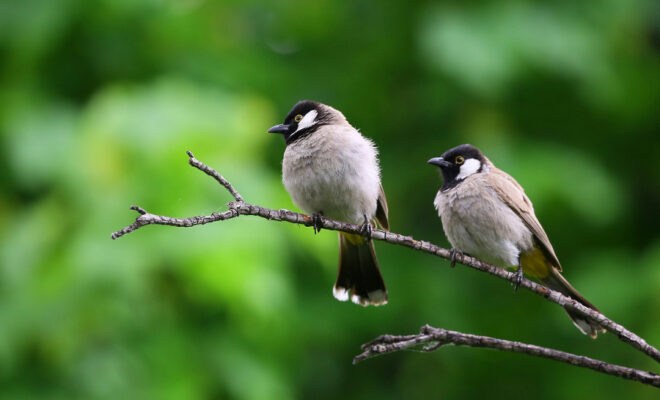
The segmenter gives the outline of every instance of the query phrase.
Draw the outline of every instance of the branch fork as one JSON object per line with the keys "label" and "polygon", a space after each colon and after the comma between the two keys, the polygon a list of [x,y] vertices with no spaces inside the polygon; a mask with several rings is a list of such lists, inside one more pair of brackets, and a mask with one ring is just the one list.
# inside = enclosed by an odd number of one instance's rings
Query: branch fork
{"label": "branch fork", "polygon": [[[639,382],[660,388],[660,376],[654,373],[611,364],[599,360],[529,344],[484,336],[480,336],[437,328],[426,325],[421,328],[420,334],[399,336],[391,335],[383,335],[362,346],[363,353],[354,358],[354,363],[379,355],[412,348],[423,344],[422,350],[427,352],[436,350],[447,344],[463,346],[492,348],[497,350],[515,352],[554,360]],[[496,267],[464,254],[458,256],[453,252],[426,241],[417,240],[412,237],[382,230],[372,229],[371,239],[402,246],[427,253],[489,274],[531,291],[550,301],[585,317],[596,321],[608,331],[614,334],[617,338],[660,363],[660,351],[647,343],[644,339],[597,311],[593,310],[562,294],[525,278],[520,279],[515,273]],[[110,238],[116,239],[147,225],[167,225],[181,227],[188,227],[236,218],[241,215],[257,216],[270,220],[287,222],[312,227],[316,225],[314,219],[310,216],[284,209],[274,210],[247,203],[233,185],[214,169],[197,160],[191,152],[187,151],[189,164],[213,178],[229,192],[234,200],[227,204],[228,210],[220,213],[214,212],[209,215],[178,218],[153,214],[138,206],[133,205],[129,208],[138,212],[138,216],[133,223],[113,233]],[[363,235],[362,226],[324,218],[315,226],[325,229]]]}

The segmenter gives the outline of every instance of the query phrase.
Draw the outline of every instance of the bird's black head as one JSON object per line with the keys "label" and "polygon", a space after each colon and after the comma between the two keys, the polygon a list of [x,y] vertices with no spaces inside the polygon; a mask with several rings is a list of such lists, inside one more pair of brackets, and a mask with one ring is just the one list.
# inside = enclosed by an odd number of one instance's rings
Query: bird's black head
{"label": "bird's black head", "polygon": [[469,144],[463,144],[447,151],[440,157],[436,157],[429,160],[428,163],[437,166],[441,169],[443,176],[443,185],[440,190],[445,190],[456,186],[466,178],[472,175],[483,171],[486,160],[485,156],[475,147]]}
{"label": "bird's black head", "polygon": [[327,124],[329,119],[327,107],[320,103],[308,100],[304,100],[297,103],[291,110],[286,117],[283,124],[277,125],[270,128],[267,132],[274,133],[282,133],[287,145],[312,133],[321,126]]}

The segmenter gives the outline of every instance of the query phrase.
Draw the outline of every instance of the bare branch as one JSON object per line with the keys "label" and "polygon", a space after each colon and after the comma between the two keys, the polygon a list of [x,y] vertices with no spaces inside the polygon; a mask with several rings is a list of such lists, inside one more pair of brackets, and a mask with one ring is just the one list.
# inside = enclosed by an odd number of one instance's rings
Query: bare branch
{"label": "bare branch", "polygon": [[212,168],[208,166],[196,159],[191,151],[186,152],[189,157],[189,164],[202,171],[208,175],[212,177],[223,186],[227,189],[237,202],[242,202],[244,201],[242,197],[238,192],[225,178]]}
{"label": "bare branch", "polygon": [[[186,218],[175,218],[152,214],[137,206],[130,207],[140,213],[135,222],[112,234],[112,239],[116,239],[143,226],[154,224],[187,227],[235,218],[241,215],[250,215],[257,216],[270,220],[281,221],[313,227],[313,219],[309,216],[283,209],[278,210],[270,209],[246,203],[233,186],[220,174],[195,158],[191,152],[187,152],[191,165],[211,176],[231,193],[236,201],[228,203],[228,210],[221,213],[213,213],[207,216],[197,216]],[[583,316],[594,320],[622,341],[660,362],[660,351],[632,332],[601,314],[558,292],[524,278],[519,286],[533,292],[552,302]],[[372,230],[372,239],[419,250],[451,261],[450,251],[426,241],[417,240],[412,237],[381,230]],[[515,274],[483,262],[467,255],[457,255],[456,262],[513,283],[518,282]],[[323,229],[359,234],[363,234],[361,226],[324,218],[321,222]],[[380,338],[396,338],[391,344],[405,348],[421,343],[420,340],[426,340],[425,333],[422,339],[417,334],[404,337],[396,336],[384,336]],[[544,349],[533,345],[523,345],[531,348]],[[596,363],[607,364],[601,361],[589,359]],[[584,367],[593,369],[587,361]],[[544,356],[532,352],[526,354]],[[426,342],[440,342],[436,339]],[[512,342],[502,341],[502,343],[518,343]],[[382,342],[374,345],[382,346]]]}
{"label": "bare branch", "polygon": [[133,223],[116,232],[112,233],[111,238],[116,239],[124,235],[134,231],[143,226],[152,224],[161,225],[165,225],[181,227],[189,227],[233,218],[239,215],[234,208],[222,213],[215,212],[208,216],[196,216],[185,218],[176,218],[152,214],[137,206],[131,206],[130,209],[138,211],[140,214]]}
{"label": "bare branch", "polygon": [[388,335],[381,336],[362,346],[363,353],[354,358],[353,363],[355,364],[372,357],[404,350],[424,344],[429,344],[420,350],[427,352],[434,351],[445,345],[452,345],[494,349],[545,358],[596,371],[606,374],[651,385],[660,388],[660,375],[650,372],[607,363],[602,361],[549,348],[518,342],[483,336],[468,334],[425,325],[421,329],[419,334],[398,336]]}

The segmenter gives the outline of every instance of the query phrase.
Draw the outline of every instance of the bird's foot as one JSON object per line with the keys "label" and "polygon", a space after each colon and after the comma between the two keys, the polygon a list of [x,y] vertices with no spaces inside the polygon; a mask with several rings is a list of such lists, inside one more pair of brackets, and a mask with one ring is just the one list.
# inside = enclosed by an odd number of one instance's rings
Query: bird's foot
{"label": "bird's foot", "polygon": [[450,251],[450,268],[454,268],[456,263],[457,257],[460,256],[462,262],[464,254],[462,251],[461,251],[455,248],[451,248]]}
{"label": "bird's foot", "polygon": [[373,229],[371,224],[369,220],[365,214],[364,217],[364,222],[361,227],[361,234],[364,236],[369,240],[371,240],[372,236],[372,231]]}
{"label": "bird's foot", "polygon": [[321,230],[323,226],[323,217],[322,213],[314,213],[312,215],[313,229],[315,234],[319,233]]}
{"label": "bird's foot", "polygon": [[519,266],[517,270],[515,272],[515,281],[513,284],[514,288],[514,292],[517,292],[523,279],[523,270],[522,266]]}

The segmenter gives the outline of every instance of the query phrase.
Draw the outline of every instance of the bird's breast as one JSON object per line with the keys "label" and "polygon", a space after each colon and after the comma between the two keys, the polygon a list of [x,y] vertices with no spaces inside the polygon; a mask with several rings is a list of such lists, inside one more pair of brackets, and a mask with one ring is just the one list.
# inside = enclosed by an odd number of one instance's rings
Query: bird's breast
{"label": "bird's breast", "polygon": [[497,194],[483,177],[476,175],[467,179],[455,187],[444,192],[439,192],[435,202],[446,235],[453,247],[495,265],[505,267],[518,265],[518,256],[521,250],[532,247],[532,234],[522,221]]}
{"label": "bird's breast", "polygon": [[285,152],[283,162],[283,182],[294,203],[307,213],[320,213],[329,218],[355,223],[361,223],[364,215],[371,218],[375,213],[380,184],[380,179],[375,149],[372,144],[357,132],[330,132],[326,129],[289,145]]}

